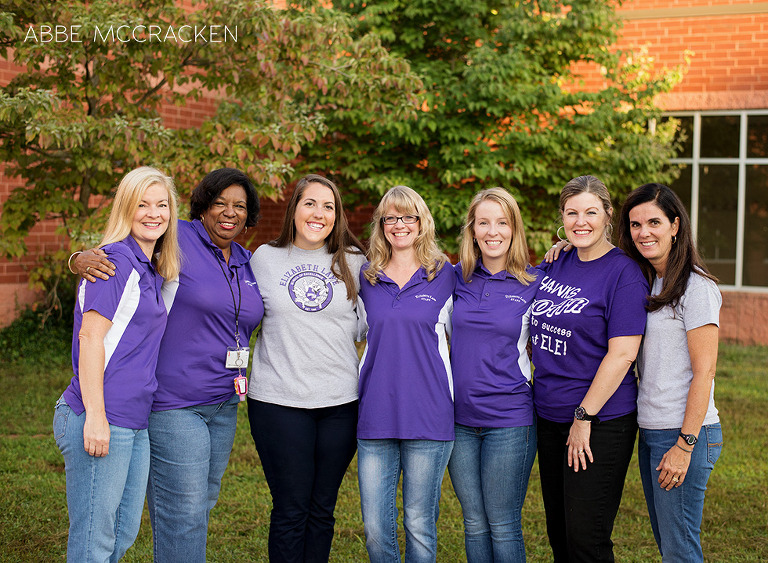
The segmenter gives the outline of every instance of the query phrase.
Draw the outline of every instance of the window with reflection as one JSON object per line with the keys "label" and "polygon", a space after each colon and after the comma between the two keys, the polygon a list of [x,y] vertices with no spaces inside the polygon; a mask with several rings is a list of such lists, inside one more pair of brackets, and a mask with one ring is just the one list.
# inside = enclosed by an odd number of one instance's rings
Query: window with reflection
{"label": "window with reflection", "polygon": [[699,201],[698,248],[709,269],[724,284],[735,284],[737,227],[738,177],[738,165],[701,165],[699,176]]}
{"label": "window with reflection", "polygon": [[743,285],[754,286],[768,286],[768,166],[753,165],[747,166],[746,179],[743,268],[742,280]]}
{"label": "window with reflection", "polygon": [[703,158],[735,158],[739,156],[739,143],[740,117],[737,115],[727,115],[723,116],[702,116],[701,123],[700,156]]}

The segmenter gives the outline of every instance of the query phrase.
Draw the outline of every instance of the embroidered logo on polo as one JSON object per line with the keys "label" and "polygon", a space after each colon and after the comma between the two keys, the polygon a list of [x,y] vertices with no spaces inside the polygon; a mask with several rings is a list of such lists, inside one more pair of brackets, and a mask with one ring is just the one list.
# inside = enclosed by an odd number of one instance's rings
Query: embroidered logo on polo
{"label": "embroidered logo on polo", "polygon": [[305,271],[294,275],[287,283],[289,294],[296,306],[305,311],[314,312],[324,309],[331,302],[333,295],[332,281],[328,279],[320,273],[312,271]]}
{"label": "embroidered logo on polo", "polygon": [[417,299],[424,301],[431,302],[436,302],[436,299],[432,296],[428,294],[418,294],[420,295],[415,295],[414,298]]}

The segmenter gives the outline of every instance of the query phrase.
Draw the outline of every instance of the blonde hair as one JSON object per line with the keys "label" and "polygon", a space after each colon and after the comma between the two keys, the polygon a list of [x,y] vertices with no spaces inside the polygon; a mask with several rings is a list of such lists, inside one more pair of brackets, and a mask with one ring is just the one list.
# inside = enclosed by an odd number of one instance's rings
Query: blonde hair
{"label": "blonde hair", "polygon": [[140,167],[125,174],[117,189],[103,238],[98,247],[123,240],[131,234],[132,223],[140,201],[149,187],[158,183],[167,190],[170,215],[168,226],[165,232],[155,243],[155,251],[152,260],[161,276],[167,280],[173,279],[179,276],[181,262],[178,244],[178,210],[176,190],[172,178],[151,167]]}
{"label": "blonde hair", "polygon": [[364,274],[367,280],[374,286],[378,281],[379,275],[388,264],[392,256],[391,247],[384,234],[382,223],[382,218],[391,206],[399,213],[419,216],[419,232],[414,243],[414,248],[419,263],[426,270],[428,282],[433,280],[438,271],[448,262],[448,258],[440,249],[437,243],[433,218],[426,204],[421,196],[412,189],[406,186],[399,185],[392,188],[383,196],[373,215],[372,222],[372,232],[369,243],[369,255],[370,263]]}
{"label": "blonde hair", "polygon": [[505,270],[513,275],[524,285],[529,285],[536,277],[527,271],[529,264],[529,253],[522,219],[518,204],[511,194],[501,187],[497,187],[479,191],[474,197],[468,209],[466,218],[461,235],[459,255],[462,266],[462,274],[465,282],[469,282],[477,264],[477,260],[482,256],[478,245],[474,239],[474,230],[477,208],[483,201],[492,201],[500,205],[511,226],[512,237],[505,265]]}

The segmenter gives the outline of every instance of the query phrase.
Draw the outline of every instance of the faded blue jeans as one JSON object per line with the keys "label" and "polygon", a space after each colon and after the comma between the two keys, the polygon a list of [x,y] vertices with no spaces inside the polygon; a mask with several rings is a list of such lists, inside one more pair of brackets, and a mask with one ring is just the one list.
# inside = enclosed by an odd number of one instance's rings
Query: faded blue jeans
{"label": "faded blue jeans", "polygon": [[83,429],[87,413],[76,415],[61,397],[56,403],[53,426],[55,440],[65,459],[67,502],[70,522],[67,550],[67,560],[71,563],[102,562],[117,562],[134,542],[139,532],[144,503],[149,465],[149,443],[146,429],[140,430],[129,429],[110,424],[109,453],[103,457],[90,456],[84,449]]}
{"label": "faded blue jeans", "polygon": [[362,511],[367,549],[371,563],[392,563],[401,561],[397,537],[397,511],[396,504],[397,488],[401,471],[403,476],[403,489],[404,525],[406,537],[405,563],[427,563],[436,561],[437,545],[437,524],[442,481],[454,441],[379,439],[358,439],[358,469]]}
{"label": "faded blue jeans", "polygon": [[530,474],[536,453],[536,425],[505,428],[475,428],[455,424],[456,439],[448,467],[455,492],[462,506],[465,536],[465,546],[468,563],[511,563],[524,562],[526,558],[521,522],[521,513],[526,494]]}
{"label": "faded blue jeans", "polygon": [[662,457],[677,441],[680,428],[659,430],[640,429],[638,451],[640,473],[653,532],[664,563],[694,563],[704,561],[700,540],[700,532],[707,481],[721,452],[723,439],[721,425],[718,423],[702,427],[692,453],[689,468],[682,484],[667,491],[661,488],[658,482],[659,473],[656,469]]}
{"label": "faded blue jeans", "polygon": [[178,409],[151,412],[149,420],[150,471],[147,495],[153,534],[154,563],[204,563],[206,559],[207,533],[209,514],[218,499],[222,478],[227,466],[235,435],[239,397],[235,395],[229,400],[215,405],[199,405]]}

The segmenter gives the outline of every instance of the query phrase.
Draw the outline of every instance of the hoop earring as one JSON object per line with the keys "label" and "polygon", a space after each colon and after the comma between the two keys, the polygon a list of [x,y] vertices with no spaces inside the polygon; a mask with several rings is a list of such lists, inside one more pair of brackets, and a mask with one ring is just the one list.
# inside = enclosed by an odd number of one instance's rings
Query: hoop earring
{"label": "hoop earring", "polygon": [[556,235],[560,241],[569,242],[566,235],[565,239],[564,237],[560,235],[560,229],[563,229],[564,235],[565,233],[564,228],[564,224],[557,228]]}
{"label": "hoop earring", "polygon": [[242,234],[247,234],[248,229],[247,225],[244,229],[244,233]]}
{"label": "hoop earring", "polygon": [[612,223],[609,223],[606,227],[605,232],[606,230],[606,235],[608,242],[611,242],[613,234],[613,227]]}
{"label": "hoop earring", "polygon": [[672,244],[674,245],[676,242],[676,237],[677,239],[676,235],[672,235]]}

